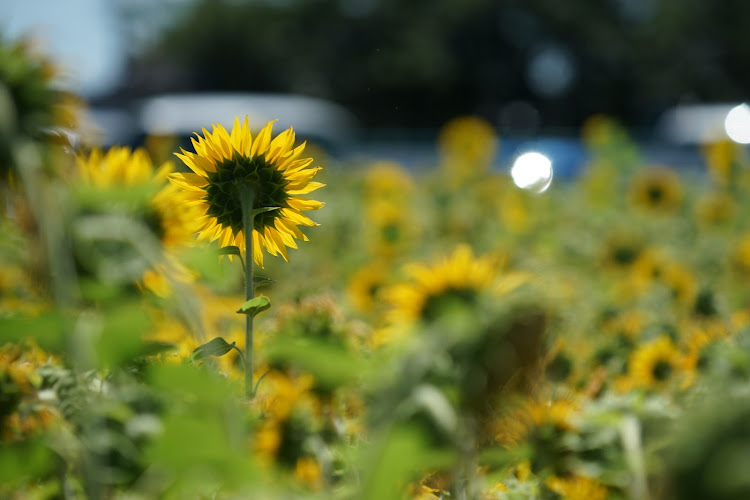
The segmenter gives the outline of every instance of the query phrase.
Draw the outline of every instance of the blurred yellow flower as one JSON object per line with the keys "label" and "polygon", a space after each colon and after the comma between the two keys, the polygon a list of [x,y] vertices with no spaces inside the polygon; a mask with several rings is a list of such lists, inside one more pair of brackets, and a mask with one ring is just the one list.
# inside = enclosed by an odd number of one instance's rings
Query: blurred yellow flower
{"label": "blurred yellow flower", "polygon": [[370,248],[375,256],[390,259],[406,252],[413,244],[419,235],[419,227],[411,215],[404,209],[403,205],[382,199],[369,203],[366,208],[367,212],[367,237]]}
{"label": "blurred yellow flower", "polygon": [[630,197],[633,204],[638,207],[646,210],[669,213],[674,212],[680,208],[683,197],[682,183],[678,175],[672,170],[666,167],[650,167],[642,170],[633,177],[630,188]]}
{"label": "blurred yellow flower", "polygon": [[662,336],[641,346],[631,354],[628,363],[628,378],[633,387],[653,388],[662,388],[677,377],[684,367],[684,357],[668,336]]}
{"label": "blurred yellow flower", "polygon": [[295,239],[309,241],[297,226],[317,226],[301,212],[320,209],[324,203],[299,197],[325,185],[311,180],[321,168],[306,168],[313,162],[312,158],[300,158],[306,144],[294,147],[295,135],[291,127],[271,140],[273,121],[269,122],[253,140],[246,118],[242,125],[237,118],[230,133],[220,124],[213,125],[213,133],[203,129],[203,135],[192,140],[195,153],[183,150],[177,156],[191,169],[193,173],[175,173],[170,176],[170,180],[188,193],[189,204],[201,207],[203,214],[197,221],[196,228],[202,241],[218,240],[221,247],[237,246],[245,253],[242,200],[247,196],[252,196],[252,210],[273,209],[255,215],[252,236],[254,262],[263,268],[263,248],[273,255],[280,255],[288,261],[287,247],[298,248]]}
{"label": "blurred yellow flower", "polygon": [[365,196],[368,201],[376,201],[380,200],[396,202],[403,202],[414,188],[413,179],[409,172],[398,163],[390,161],[379,161],[371,164],[368,168],[366,174],[364,188]]}
{"label": "blurred yellow flower", "polygon": [[563,500],[606,500],[609,496],[608,488],[596,480],[584,476],[575,475],[566,477],[552,476],[548,478],[545,484],[548,489],[553,492],[558,494]]}
{"label": "blurred yellow flower", "polygon": [[737,203],[729,194],[723,191],[712,191],[699,198],[696,203],[695,208],[695,218],[699,226],[705,228],[715,227],[732,220],[737,211]]}
{"label": "blurred yellow flower", "polygon": [[193,239],[195,218],[200,215],[196,208],[186,205],[188,200],[186,194],[167,182],[167,177],[174,169],[172,162],[166,162],[157,168],[143,149],[132,150],[126,147],[113,147],[105,152],[95,148],[88,156],[77,156],[76,161],[76,175],[74,181],[76,188],[93,188],[106,194],[108,190],[127,188],[141,190],[149,196],[144,207],[129,207],[148,227],[163,245],[165,252],[165,262],[146,270],[140,284],[160,296],[168,296],[171,292],[168,276],[181,282],[189,282],[193,276],[177,259],[176,252],[179,248],[191,243]]}
{"label": "blurred yellow flower", "polygon": [[495,441],[504,446],[508,446],[521,444],[534,430],[542,427],[549,426],[559,431],[567,431],[575,428],[573,421],[577,408],[573,401],[565,399],[551,401],[530,399],[524,402],[497,418],[493,425]]}
{"label": "blurred yellow flower", "polygon": [[301,457],[296,461],[294,472],[294,476],[297,481],[314,490],[318,490],[322,488],[323,484],[322,479],[322,470],[320,465],[314,457],[307,456]]}
{"label": "blurred yellow flower", "polygon": [[373,312],[378,304],[378,298],[389,278],[389,268],[384,262],[378,261],[374,261],[356,271],[350,278],[347,289],[347,294],[351,303],[358,312],[366,314]]}
{"label": "blurred yellow flower", "polygon": [[443,159],[443,166],[450,175],[455,175],[457,181],[465,180],[486,172],[493,162],[498,150],[499,140],[493,126],[484,119],[474,116],[463,116],[451,120],[444,125],[438,136],[438,147]]}
{"label": "blurred yellow flower", "polygon": [[719,141],[705,144],[702,149],[709,173],[718,186],[725,187],[729,185],[733,174],[733,168],[737,167],[736,163],[740,152],[740,146],[731,140],[726,139]]}
{"label": "blurred yellow flower", "polygon": [[388,316],[391,324],[408,323],[423,321],[429,322],[437,318],[446,307],[450,307],[457,304],[470,305],[476,302],[482,292],[489,290],[497,278],[497,261],[493,256],[475,257],[471,248],[467,245],[459,245],[450,256],[442,258],[431,264],[412,264],[406,267],[406,272],[411,278],[411,282],[398,284],[384,290],[384,298],[391,306]]}

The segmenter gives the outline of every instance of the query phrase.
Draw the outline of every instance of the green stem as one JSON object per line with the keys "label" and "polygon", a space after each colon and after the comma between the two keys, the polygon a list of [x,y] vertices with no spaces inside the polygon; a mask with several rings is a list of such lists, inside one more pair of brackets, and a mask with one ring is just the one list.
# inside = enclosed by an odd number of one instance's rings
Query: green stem
{"label": "green stem", "polygon": [[[255,215],[253,209],[255,194],[251,188],[247,187],[240,193],[243,213],[243,230],[245,241],[245,301],[250,300],[254,298],[255,292],[253,277],[253,252],[252,235]],[[245,392],[247,397],[251,399],[254,397],[253,372],[254,368],[253,349],[254,336],[253,327],[253,314],[246,314],[245,357]]]}

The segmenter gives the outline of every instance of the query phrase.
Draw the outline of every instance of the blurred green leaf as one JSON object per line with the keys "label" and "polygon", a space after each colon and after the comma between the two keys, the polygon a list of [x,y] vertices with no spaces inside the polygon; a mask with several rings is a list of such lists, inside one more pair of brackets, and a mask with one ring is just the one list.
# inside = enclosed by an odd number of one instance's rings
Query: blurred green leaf
{"label": "blurred green leaf", "polygon": [[403,497],[408,482],[417,481],[427,471],[448,467],[456,460],[455,454],[446,449],[438,449],[430,446],[426,437],[421,429],[414,425],[402,425],[394,426],[386,432],[378,443],[371,447],[374,452],[364,484],[363,498],[377,500]]}
{"label": "blurred green leaf", "polygon": [[286,362],[312,374],[320,387],[333,388],[354,380],[364,372],[363,360],[354,356],[340,345],[328,342],[322,339],[300,338],[285,338],[276,338],[266,346],[266,354],[270,360],[278,362]]}
{"label": "blurred green leaf", "polygon": [[166,394],[177,401],[200,401],[203,408],[212,409],[223,407],[227,399],[233,396],[232,386],[222,377],[207,370],[188,365],[155,365],[149,368],[148,378],[153,388]]}
{"label": "blurred green leaf", "polygon": [[36,479],[48,473],[55,464],[55,454],[39,440],[29,440],[15,443],[4,443],[0,450],[0,484],[8,485],[27,479]]}
{"label": "blurred green leaf", "polygon": [[73,328],[74,318],[68,314],[56,311],[42,313],[38,316],[22,316],[0,317],[0,330],[2,334],[2,342],[18,342],[30,338],[34,339],[45,350],[53,352],[62,352],[66,347],[66,336]]}
{"label": "blurred green leaf", "polygon": [[120,210],[142,210],[146,208],[154,194],[156,186],[152,184],[144,183],[145,184],[134,186],[123,186],[104,188],[99,187],[87,186],[80,184],[76,187],[74,194],[75,198],[79,205],[86,209],[105,210],[114,208]]}
{"label": "blurred green leaf", "polygon": [[228,353],[235,347],[235,343],[229,344],[221,337],[217,337],[198,347],[192,352],[191,357],[195,362],[210,356],[222,356]]}
{"label": "blurred green leaf", "polygon": [[245,302],[237,312],[237,313],[242,314],[246,314],[250,315],[254,317],[258,314],[270,308],[271,302],[269,298],[263,295],[258,296]]}
{"label": "blurred green leaf", "polygon": [[[154,353],[155,343],[146,343],[143,339],[144,335],[153,325],[148,313],[139,302],[130,302],[102,311],[102,318],[101,333],[95,341],[95,348],[99,366],[112,368],[131,361],[136,358]],[[164,344],[158,348],[163,350]]]}

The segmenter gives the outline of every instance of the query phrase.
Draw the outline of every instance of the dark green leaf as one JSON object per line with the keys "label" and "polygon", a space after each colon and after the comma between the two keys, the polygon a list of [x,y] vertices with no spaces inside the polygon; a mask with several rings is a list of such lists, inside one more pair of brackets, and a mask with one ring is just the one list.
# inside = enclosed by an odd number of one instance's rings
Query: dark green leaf
{"label": "dark green leaf", "polygon": [[220,255],[234,255],[241,256],[240,250],[239,247],[235,246],[225,246],[227,247],[222,247],[218,249],[219,256]]}
{"label": "dark green leaf", "polygon": [[34,316],[20,315],[0,318],[0,332],[2,332],[2,342],[19,342],[27,338],[34,338],[46,351],[59,352],[65,348],[67,336],[73,327],[74,318],[61,312],[53,311]]}
{"label": "dark green leaf", "polygon": [[277,210],[281,207],[264,207],[266,208],[261,208],[252,210],[252,216],[255,216],[261,213],[267,212],[275,210]]}
{"label": "dark green leaf", "polygon": [[289,363],[305,371],[312,373],[318,385],[325,388],[334,388],[356,379],[360,375],[367,369],[362,359],[358,359],[340,345],[318,339],[302,338],[278,338],[267,345],[266,352],[269,358],[275,361]]}
{"label": "dark green leaf", "polygon": [[196,348],[191,355],[191,358],[196,361],[203,359],[210,356],[222,356],[226,354],[234,348],[234,343],[230,344],[220,337],[216,337],[210,341]]}
{"label": "dark green leaf", "polygon": [[269,298],[262,295],[246,301],[237,312],[241,314],[248,314],[254,317],[261,312],[266,310],[266,309],[270,308],[271,303]]}
{"label": "dark green leaf", "polygon": [[254,276],[253,279],[253,283],[255,287],[267,286],[268,285],[276,282],[275,280],[268,278],[260,276]]}

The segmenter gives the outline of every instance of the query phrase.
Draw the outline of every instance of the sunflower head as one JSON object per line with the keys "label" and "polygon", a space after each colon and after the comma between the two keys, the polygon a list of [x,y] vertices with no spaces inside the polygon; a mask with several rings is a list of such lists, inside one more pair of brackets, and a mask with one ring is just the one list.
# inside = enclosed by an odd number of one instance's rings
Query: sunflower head
{"label": "sunflower head", "polygon": [[196,229],[202,241],[219,241],[221,247],[235,245],[245,252],[245,242],[243,226],[243,204],[251,199],[254,216],[252,235],[253,257],[258,266],[263,266],[263,248],[273,255],[280,255],[288,261],[286,247],[297,248],[295,239],[308,240],[297,226],[317,226],[301,212],[322,208],[322,202],[299,197],[320,188],[323,184],[310,181],[321,168],[307,168],[312,162],[312,158],[301,158],[305,145],[294,147],[295,135],[291,128],[271,139],[273,121],[268,123],[253,139],[247,117],[242,125],[237,118],[230,133],[220,124],[214,124],[212,132],[203,129],[203,135],[191,140],[195,152],[182,151],[176,155],[191,169],[193,173],[175,173],[169,177],[175,185],[188,192],[189,204],[201,207],[203,215],[197,219]]}
{"label": "sunflower head", "polygon": [[475,116],[462,116],[454,119],[446,123],[441,130],[438,139],[438,144],[440,152],[443,157],[446,170],[460,180],[464,180],[485,172],[494,160],[498,150],[498,137],[492,125],[485,120]]}
{"label": "sunflower head", "polygon": [[665,167],[649,168],[634,177],[630,192],[632,202],[638,207],[652,211],[669,213],[678,210],[681,206],[683,195],[682,185],[679,176],[673,171]]}
{"label": "sunflower head", "polygon": [[[190,273],[178,263],[174,251],[192,241],[194,220],[200,215],[195,207],[187,205],[186,194],[167,182],[167,177],[173,170],[172,164],[167,162],[156,168],[144,149],[131,150],[125,147],[114,147],[104,152],[96,148],[90,154],[78,156],[72,182],[82,212],[86,214],[116,213],[133,217],[148,228],[162,245],[169,263],[157,268],[150,268],[143,263],[143,275],[137,283],[161,296],[169,295],[170,291],[167,275],[171,274],[181,281],[190,281]],[[133,257],[128,246],[109,242],[100,247],[83,249],[97,253],[116,254],[126,259]]]}
{"label": "sunflower head", "polygon": [[632,353],[628,363],[628,378],[634,387],[657,388],[666,386],[678,373],[683,367],[683,356],[668,336],[662,336],[644,345]]}
{"label": "sunflower head", "polygon": [[392,306],[390,317],[392,324],[421,322],[428,323],[437,319],[445,311],[457,305],[469,306],[476,304],[482,293],[489,290],[496,278],[497,261],[491,257],[475,257],[471,248],[467,245],[459,245],[451,256],[442,258],[432,264],[411,264],[405,270],[412,278],[411,282],[395,285],[384,291],[384,297]]}

